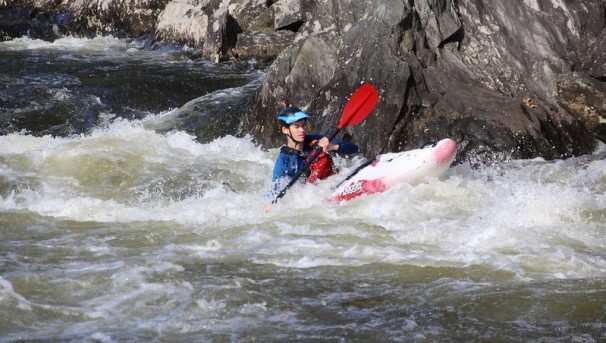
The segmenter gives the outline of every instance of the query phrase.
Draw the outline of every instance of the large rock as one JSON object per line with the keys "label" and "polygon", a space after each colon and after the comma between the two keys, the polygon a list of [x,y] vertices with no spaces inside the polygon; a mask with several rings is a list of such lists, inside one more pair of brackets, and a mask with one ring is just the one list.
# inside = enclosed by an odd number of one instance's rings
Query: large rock
{"label": "large rock", "polygon": [[442,0],[421,0],[410,2],[395,0],[377,0],[372,2],[329,0],[318,4],[300,30],[294,46],[284,51],[272,65],[248,112],[249,128],[260,144],[268,147],[276,146],[284,140],[278,132],[275,115],[285,105],[301,106],[314,115],[313,123],[317,132],[332,132],[349,95],[363,82],[372,82],[380,91],[381,99],[374,113],[362,124],[346,130],[368,155],[417,147],[424,142],[446,137],[453,137],[460,145],[459,161],[489,161],[494,159],[543,157],[549,159],[567,157],[591,152],[596,146],[595,137],[604,140],[603,84],[604,56],[604,29],[599,25],[605,21],[603,1],[587,0],[564,4],[556,0],[513,2],[474,0],[461,2]]}
{"label": "large rock", "polygon": [[[152,31],[155,26],[157,17],[169,0],[77,0],[67,1],[45,0],[0,0],[0,35],[7,39],[23,36],[52,40],[62,35],[69,34],[82,36],[111,35],[118,37],[138,37]],[[4,23],[2,19],[3,14],[13,12],[19,10],[26,14],[13,18],[12,22]],[[35,30],[13,30],[7,27],[18,27],[22,21]]]}
{"label": "large rock", "polygon": [[239,1],[230,1],[229,11],[233,18],[244,31],[259,31],[274,30],[272,13],[269,8],[271,4],[266,0],[243,0]]}
{"label": "large rock", "polygon": [[212,17],[212,26],[209,26],[203,50],[204,56],[216,62],[223,60],[230,54],[231,50],[235,45],[237,40],[237,34],[241,32],[241,29],[230,14],[227,7],[220,7],[218,10],[214,11]]}
{"label": "large rock", "polygon": [[209,22],[209,11],[205,11],[205,6],[209,1],[203,2],[194,0],[192,1],[182,0],[184,1],[170,1],[158,17],[155,34],[155,43],[186,44],[190,46],[202,46],[206,38]]}
{"label": "large rock", "polygon": [[572,114],[582,121],[592,133],[595,138],[606,143],[606,85],[602,82],[577,73],[572,77],[564,77],[557,85],[557,93],[556,98],[559,105],[568,112]]}
{"label": "large rock", "polygon": [[175,44],[184,45],[202,50],[202,57],[218,62],[228,58],[230,49],[235,46],[237,34],[242,30],[229,14],[228,5],[220,0],[172,0],[159,15],[154,44]]}
{"label": "large rock", "polygon": [[21,3],[17,5],[3,8],[4,3],[0,0],[0,41],[7,41],[18,37],[27,36],[34,39],[55,40],[68,32],[67,25],[73,20],[73,16],[68,11],[58,11],[46,12],[37,7],[32,3]]}
{"label": "large rock", "polygon": [[[257,59],[264,62],[274,60],[278,54],[291,44],[294,39],[294,32],[301,25],[300,16],[301,6],[293,6],[282,7],[278,4],[273,4],[264,0],[236,0],[232,1],[210,0],[172,0],[159,16],[154,44],[177,43],[201,49],[203,57],[217,62],[233,58],[246,59]],[[278,30],[290,30],[286,32]]]}

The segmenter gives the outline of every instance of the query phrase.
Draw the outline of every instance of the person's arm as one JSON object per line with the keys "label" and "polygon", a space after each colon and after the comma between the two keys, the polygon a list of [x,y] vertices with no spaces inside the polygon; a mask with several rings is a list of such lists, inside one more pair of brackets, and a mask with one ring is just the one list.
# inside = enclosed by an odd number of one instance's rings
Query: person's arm
{"label": "person's arm", "polygon": [[[357,153],[359,150],[358,146],[350,142],[344,141],[340,141],[336,140],[330,143],[329,150],[335,151],[340,154],[345,154],[345,155]],[[330,146],[334,147],[332,148],[334,149],[330,149]]]}
{"label": "person's arm", "polygon": [[310,142],[314,142],[316,139],[319,146],[325,149],[325,151],[334,151],[340,154],[345,154],[345,155],[357,153],[359,151],[358,146],[348,141],[334,140],[331,142],[329,142],[327,137],[319,135],[308,135]]}

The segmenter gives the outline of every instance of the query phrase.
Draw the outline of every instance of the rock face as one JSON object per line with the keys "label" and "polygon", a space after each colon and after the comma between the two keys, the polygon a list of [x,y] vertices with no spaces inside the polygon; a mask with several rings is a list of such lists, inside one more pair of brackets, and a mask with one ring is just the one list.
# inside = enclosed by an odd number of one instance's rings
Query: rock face
{"label": "rock face", "polygon": [[447,137],[455,139],[459,146],[458,161],[483,162],[512,158],[563,158],[592,152],[598,139],[606,143],[606,5],[604,0],[529,0],[509,1],[487,0],[207,0],[0,0],[0,40],[27,34],[48,39],[64,34],[111,34],[121,37],[150,36],[148,48],[169,44],[185,45],[199,49],[204,58],[219,61],[232,58],[273,61],[261,86],[257,89],[246,116],[246,129],[265,147],[276,147],[284,141],[278,131],[275,115],[283,106],[296,105],[313,114],[314,132],[332,133],[348,98],[362,82],[372,82],[379,90],[381,99],[377,108],[363,123],[343,131],[353,136],[365,155],[416,148],[425,142]]}
{"label": "rock face", "polygon": [[264,146],[275,146],[284,140],[278,132],[275,115],[285,105],[298,105],[314,115],[313,124],[317,132],[331,132],[337,123],[348,96],[363,82],[372,82],[380,91],[381,99],[375,112],[360,125],[346,130],[367,154],[404,150],[420,146],[424,142],[450,136],[459,143],[458,161],[487,162],[495,159],[543,157],[547,159],[562,158],[591,152],[596,146],[596,138],[605,142],[606,108],[604,77],[605,15],[603,1],[582,1],[565,3],[555,0],[512,2],[481,0],[458,1],[436,0],[399,1],[395,0],[356,1],[324,1],[313,8],[311,18],[301,28],[293,46],[283,52],[272,65],[248,112],[251,131]]}
{"label": "rock face", "polygon": [[263,0],[234,0],[230,1],[214,0],[173,0],[165,8],[158,19],[157,28],[154,39],[156,44],[171,43],[177,42],[184,45],[202,49],[202,56],[216,62],[232,58],[247,59],[257,59],[264,62],[272,61],[287,47],[292,43],[295,37],[295,32],[302,24],[300,6],[288,5],[295,2],[283,0],[278,2]]}

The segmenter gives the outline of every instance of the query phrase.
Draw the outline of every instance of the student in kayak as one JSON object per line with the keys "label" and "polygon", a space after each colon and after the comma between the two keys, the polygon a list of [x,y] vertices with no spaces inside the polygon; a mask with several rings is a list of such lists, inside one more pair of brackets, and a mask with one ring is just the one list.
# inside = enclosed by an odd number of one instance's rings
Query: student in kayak
{"label": "student in kayak", "polygon": [[274,166],[272,178],[273,183],[272,192],[276,194],[289,182],[291,178],[301,171],[304,166],[309,155],[313,150],[315,145],[323,149],[318,158],[310,167],[308,172],[303,175],[309,184],[325,178],[338,172],[329,153],[334,152],[347,155],[357,153],[359,148],[354,144],[346,141],[334,140],[330,143],[327,137],[315,134],[308,134],[307,120],[311,117],[297,107],[287,107],[280,112],[277,118],[280,125],[280,129],[286,139],[286,143],[281,147],[280,152]]}

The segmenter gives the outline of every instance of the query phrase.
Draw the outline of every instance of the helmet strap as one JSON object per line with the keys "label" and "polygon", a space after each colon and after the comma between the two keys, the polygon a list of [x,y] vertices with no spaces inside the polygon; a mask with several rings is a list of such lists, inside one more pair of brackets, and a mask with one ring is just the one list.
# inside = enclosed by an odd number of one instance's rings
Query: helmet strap
{"label": "helmet strap", "polygon": [[299,141],[295,140],[291,133],[290,128],[290,126],[288,126],[288,134],[284,134],[288,137],[294,142],[295,142],[297,145],[305,143],[303,141]]}

